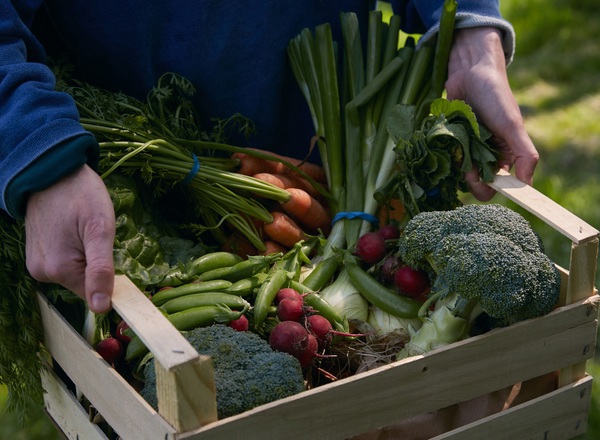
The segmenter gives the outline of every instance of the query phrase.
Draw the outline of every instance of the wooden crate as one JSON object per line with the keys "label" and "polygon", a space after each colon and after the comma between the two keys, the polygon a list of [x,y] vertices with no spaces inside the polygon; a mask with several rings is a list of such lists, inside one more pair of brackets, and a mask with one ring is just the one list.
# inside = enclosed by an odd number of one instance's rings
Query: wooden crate
{"label": "wooden crate", "polygon": [[[394,434],[394,428],[378,430],[448,410],[525,382],[554,374],[558,377],[557,384],[507,409],[483,412],[475,419],[465,421],[431,437],[437,439],[566,439],[585,433],[593,380],[585,372],[585,362],[593,356],[596,342],[598,297],[594,287],[598,242],[598,231],[535,190],[506,173],[500,173],[492,185],[497,191],[529,210],[572,241],[569,269],[561,269],[563,280],[560,306],[548,315],[467,339],[423,355],[410,358],[280,400],[223,420],[217,420],[211,359],[199,355],[125,276],[117,276],[113,307],[133,328],[155,355],[159,396],[159,413],[150,407],[129,384],[91,348],[41,294],[39,300],[44,323],[46,345],[68,380],[62,380],[52,369],[43,375],[46,411],[69,439],[108,439],[107,431],[91,420],[97,411],[110,429],[126,440],[192,439],[196,440],[229,439],[260,440],[284,436],[288,439],[348,439],[356,436],[367,439],[410,438]],[[94,411],[81,404],[82,397],[93,406]],[[419,438],[429,438],[422,432]]]}

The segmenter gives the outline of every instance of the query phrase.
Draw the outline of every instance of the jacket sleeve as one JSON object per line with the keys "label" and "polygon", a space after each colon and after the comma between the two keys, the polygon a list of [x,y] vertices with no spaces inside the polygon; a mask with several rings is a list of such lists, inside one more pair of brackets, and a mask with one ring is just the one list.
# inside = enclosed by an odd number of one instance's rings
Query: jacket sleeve
{"label": "jacket sleeve", "polygon": [[[15,2],[0,0],[0,208],[17,217],[21,217],[28,191],[44,189],[83,164],[97,159],[97,144],[92,135],[86,132],[79,123],[76,106],[69,95],[54,91],[55,77],[44,61],[44,50],[29,29],[36,11],[42,0]],[[53,159],[54,150],[74,155],[65,161]],[[22,185],[24,172],[27,181],[32,181],[31,185]],[[55,148],[76,141],[70,148]],[[37,176],[32,170],[45,173],[42,179]]]}
{"label": "jacket sleeve", "polygon": [[[513,59],[515,47],[515,34],[512,25],[499,13],[499,0],[457,0],[458,6],[456,16],[456,28],[463,28],[489,26],[498,28],[502,32],[504,53],[508,65]],[[444,0],[390,0],[395,12],[402,17],[402,28],[404,32],[422,34],[418,44],[422,44],[433,39],[437,33]]]}

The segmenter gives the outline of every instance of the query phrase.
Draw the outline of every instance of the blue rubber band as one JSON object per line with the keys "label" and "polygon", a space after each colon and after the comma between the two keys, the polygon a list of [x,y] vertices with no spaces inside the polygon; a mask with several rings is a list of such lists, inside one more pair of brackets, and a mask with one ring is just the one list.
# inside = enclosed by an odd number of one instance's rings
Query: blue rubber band
{"label": "blue rubber band", "polygon": [[377,227],[379,223],[379,219],[375,216],[364,212],[338,212],[334,217],[331,224],[335,224],[338,221],[342,219],[361,219],[369,222]]}
{"label": "blue rubber band", "polygon": [[425,194],[427,197],[431,197],[436,196],[440,194],[440,190],[439,187],[435,187],[433,188],[425,193]]}
{"label": "blue rubber band", "polygon": [[198,158],[195,154],[191,154],[193,155],[194,163],[187,176],[183,179],[182,183],[187,184],[191,182],[198,172],[200,165]]}

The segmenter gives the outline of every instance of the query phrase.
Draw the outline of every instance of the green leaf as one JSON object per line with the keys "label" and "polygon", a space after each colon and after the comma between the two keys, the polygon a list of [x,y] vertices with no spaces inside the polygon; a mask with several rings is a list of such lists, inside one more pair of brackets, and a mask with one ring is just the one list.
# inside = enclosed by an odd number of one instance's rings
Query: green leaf
{"label": "green leaf", "polygon": [[399,144],[402,140],[406,141],[411,139],[416,128],[416,107],[411,105],[396,105],[391,112],[387,120],[387,130],[394,143]]}
{"label": "green leaf", "polygon": [[431,114],[435,116],[444,115],[448,121],[457,118],[463,118],[468,122],[476,136],[480,137],[480,128],[475,114],[470,106],[461,100],[448,100],[443,98],[439,98],[432,102],[431,107]]}

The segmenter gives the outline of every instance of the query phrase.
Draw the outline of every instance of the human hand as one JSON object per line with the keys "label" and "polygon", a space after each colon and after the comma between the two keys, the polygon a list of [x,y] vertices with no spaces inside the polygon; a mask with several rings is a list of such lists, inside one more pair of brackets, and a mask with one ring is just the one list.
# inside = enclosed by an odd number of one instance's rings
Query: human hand
{"label": "human hand", "polygon": [[84,165],[74,173],[64,178],[46,190],[32,194],[28,199],[25,218],[26,236],[26,264],[31,275],[39,281],[57,283],[72,291],[87,301],[90,310],[96,313],[102,313],[110,310],[114,279],[113,248],[115,233],[115,219],[113,206],[103,181],[90,167]]}
{"label": "human hand", "polygon": [[[471,106],[480,121],[492,132],[494,145],[499,149],[502,155],[499,166],[507,171],[514,165],[516,177],[531,186],[535,168],[539,159],[539,155],[525,128],[523,119],[507,78],[505,57],[502,48],[500,31],[492,27],[478,27],[457,30],[449,61],[446,89],[448,99],[461,99]],[[478,171],[474,170],[464,175],[474,197],[482,201],[490,200],[496,191],[480,180]]]}

